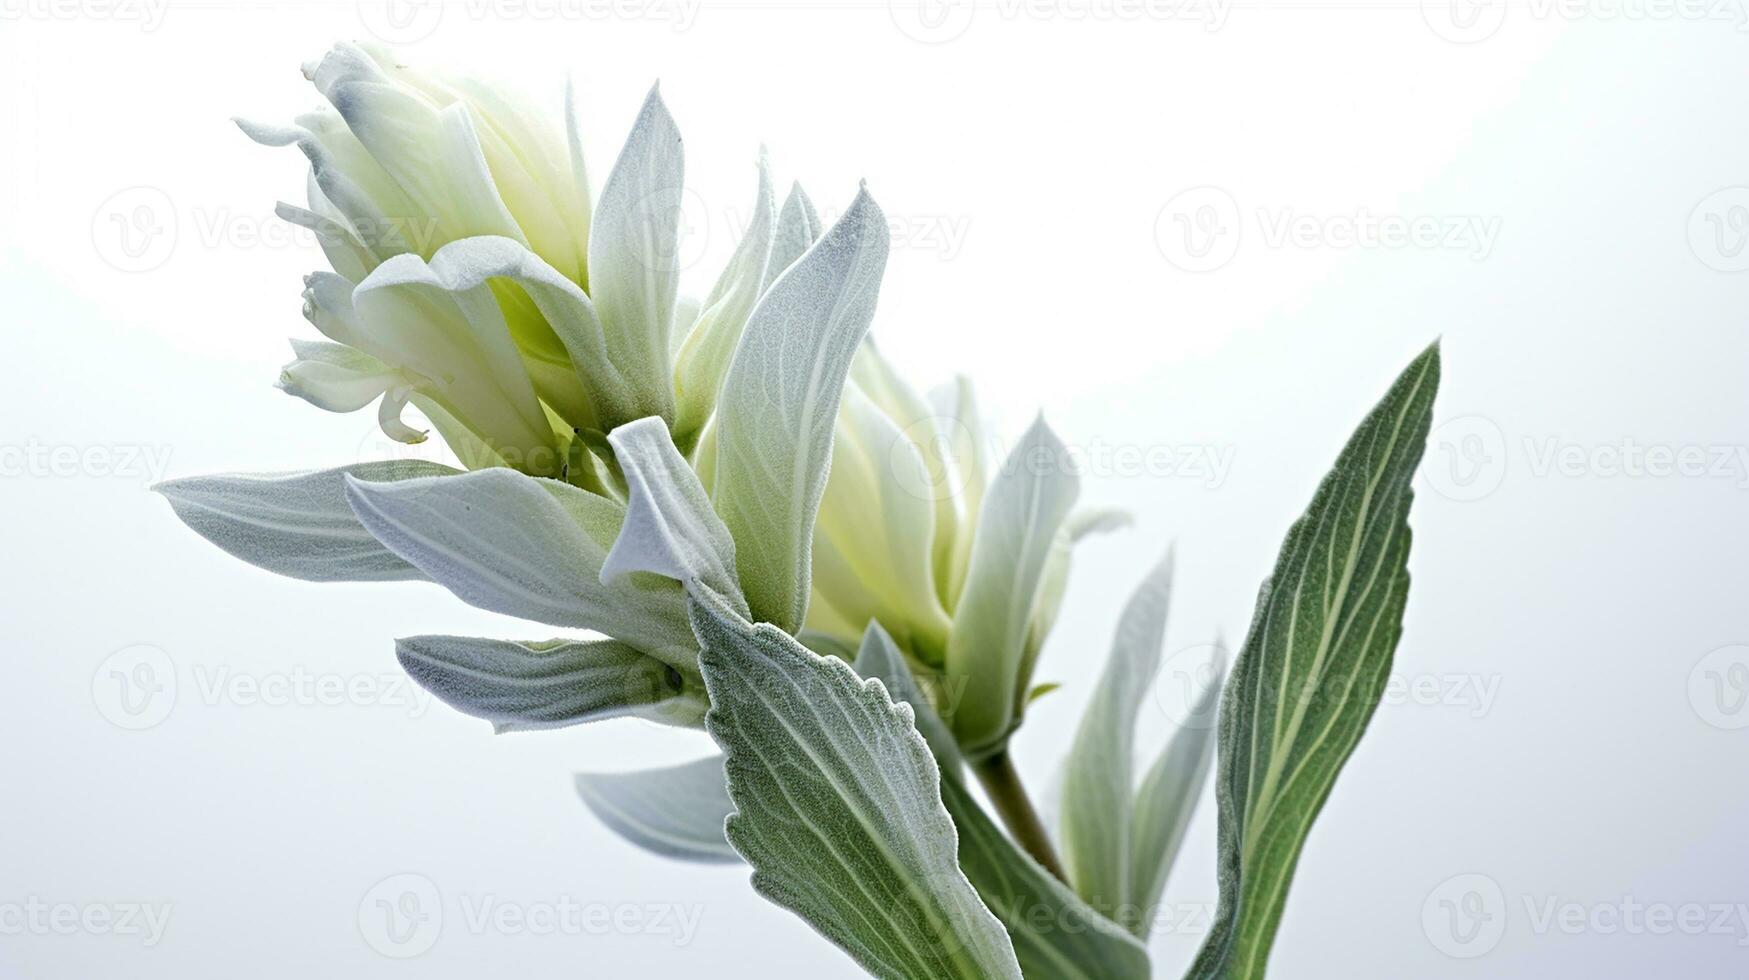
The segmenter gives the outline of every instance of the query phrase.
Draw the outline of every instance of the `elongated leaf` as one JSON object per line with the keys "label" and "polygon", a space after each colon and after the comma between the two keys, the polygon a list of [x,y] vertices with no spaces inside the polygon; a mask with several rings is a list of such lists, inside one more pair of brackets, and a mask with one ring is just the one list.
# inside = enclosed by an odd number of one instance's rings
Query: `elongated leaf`
{"label": "elongated leaf", "polygon": [[963,761],[951,732],[924,695],[902,654],[888,633],[879,623],[870,621],[853,664],[856,673],[864,679],[880,679],[895,703],[907,703],[913,708],[914,724],[946,773],[956,774]]}
{"label": "elongated leaf", "polygon": [[811,202],[799,183],[794,183],[784,201],[774,232],[772,247],[761,290],[769,289],[772,283],[810,248],[820,236],[823,227]]}
{"label": "elongated leaf", "polygon": [[967,685],[966,695],[950,722],[962,747],[972,754],[991,752],[1005,744],[1024,705],[1023,679],[1030,675],[1030,622],[1058,533],[1079,492],[1079,478],[1070,467],[1067,449],[1040,417],[1009,456],[984,499],[970,557],[970,566],[949,639],[947,670],[951,678]]}
{"label": "elongated leaf", "polygon": [[651,416],[619,427],[608,437],[616,458],[625,475],[629,493],[625,520],[600,573],[604,583],[635,572],[652,572],[686,584],[696,581],[729,600],[739,615],[748,614],[736,575],[735,548],[733,539],[712,508],[708,494],[674,444],[662,419]]}
{"label": "elongated leaf", "polygon": [[1304,515],[1289,531],[1272,575],[1262,589],[1252,626],[1222,696],[1216,788],[1220,819],[1218,873],[1221,897],[1213,929],[1188,975],[1195,978],[1261,978],[1301,849],[1316,815],[1376,709],[1399,637],[1409,581],[1406,565],[1411,537],[1407,522],[1413,474],[1423,454],[1440,367],[1437,344],[1413,361],[1351,438]]}
{"label": "elongated leaf", "polygon": [[987,905],[1006,928],[1027,980],[1148,980],[1151,968],[1147,951],[1137,939],[1090,906],[1013,843],[988,816],[957,777],[943,777],[942,798],[958,829],[961,867]]}
{"label": "elongated leaf", "polygon": [[723,756],[717,754],[678,766],[625,773],[586,773],[576,776],[577,789],[585,804],[607,825],[631,843],[661,856],[702,863],[737,863],[742,859],[727,842],[723,825],[734,807],[728,796]]}
{"label": "elongated leaf", "polygon": [[674,409],[669,363],[670,339],[680,267],[679,242],[685,159],[680,134],[657,89],[652,87],[604,187],[591,225],[588,252],[590,296],[603,325],[610,358],[637,394],[638,416],[659,415],[672,422]]}
{"label": "elongated leaf", "polygon": [[957,829],[960,866],[983,900],[1007,931],[1024,975],[1031,980],[1146,980],[1150,974],[1149,956],[1139,942],[1077,896],[1017,846],[993,822],[959,778],[960,756],[951,734],[922,693],[902,656],[880,625],[871,622],[855,665],[860,676],[880,679],[896,701],[902,700],[913,708],[917,727],[935,752],[942,769],[941,798]]}
{"label": "elongated leaf", "polygon": [[735,540],[741,583],[755,618],[792,633],[804,623],[810,591],[810,550],[815,518],[829,471],[833,433],[846,374],[873,316],[889,246],[889,230],[884,216],[864,189],[834,227],[760,297],[741,336],[719,397],[713,501]]}
{"label": "elongated leaf", "polygon": [[675,358],[674,378],[677,406],[674,440],[679,446],[690,450],[714,410],[720,385],[745,324],[762,289],[771,252],[774,216],[773,194],[767,158],[762,150],[758,162],[758,183],[752,221],[725,269],[704,302],[701,312]]}
{"label": "elongated leaf", "polygon": [[[1169,551],[1134,592],[1121,616],[1107,663],[1079,726],[1067,760],[1060,836],[1064,863],[1077,894],[1108,916],[1134,917],[1136,898],[1132,891],[1134,752],[1134,735],[1138,710],[1159,669],[1172,579],[1172,555]],[[1138,924],[1128,920],[1124,924],[1136,930]]]}
{"label": "elongated leaf", "polygon": [[1133,515],[1123,509],[1107,507],[1082,508],[1071,515],[1066,526],[1072,543],[1078,543],[1082,538],[1094,534],[1104,534],[1127,528],[1133,524]]}
{"label": "elongated leaf", "polygon": [[383,546],[359,521],[346,501],[345,482],[347,475],[378,482],[456,475],[461,471],[439,464],[414,460],[389,460],[308,473],[249,475],[218,475],[177,479],[156,484],[153,489],[167,498],[178,517],[199,535],[241,560],[278,574],[310,581],[363,581],[420,580],[424,574]]}
{"label": "elongated leaf", "polygon": [[728,789],[737,811],[727,820],[727,839],[754,867],[753,884],[760,893],[798,914],[877,976],[910,980],[1020,978],[1011,942],[958,868],[956,829],[941,803],[937,765],[913,723],[912,708],[895,704],[879,682],[863,682],[840,660],[819,657],[773,626],[748,624],[700,589],[690,603],[712,705],[705,724],[727,755]]}
{"label": "elongated leaf", "polygon": [[679,671],[617,640],[559,640],[531,643],[426,634],[397,640],[397,657],[410,676],[444,702],[465,713],[491,722],[497,732],[549,729],[627,715],[679,725],[699,724],[706,706],[702,685],[687,685]]}
{"label": "elongated leaf", "polygon": [[1221,686],[1220,678],[1225,665],[1223,656],[1212,665],[1215,680],[1204,688],[1184,725],[1173,735],[1143,779],[1135,797],[1131,867],[1133,900],[1140,910],[1136,934],[1146,941],[1163,890],[1197,805],[1213,761],[1214,708]]}
{"label": "elongated leaf", "polygon": [[471,605],[551,625],[598,630],[687,673],[695,672],[696,643],[686,622],[682,588],[673,580],[639,572],[604,584],[599,575],[625,515],[622,505],[557,481],[533,478],[506,469],[489,469],[453,477],[386,484],[348,478],[347,497],[360,521],[384,546]]}

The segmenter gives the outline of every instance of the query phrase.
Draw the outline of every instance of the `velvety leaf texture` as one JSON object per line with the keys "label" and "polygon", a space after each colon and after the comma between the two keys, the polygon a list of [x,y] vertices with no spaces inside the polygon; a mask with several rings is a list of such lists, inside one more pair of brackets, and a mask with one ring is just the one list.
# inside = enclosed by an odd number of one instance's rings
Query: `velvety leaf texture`
{"label": "velvety leaf texture", "polygon": [[411,677],[443,701],[464,713],[490,721],[499,732],[554,728],[627,715],[680,724],[695,724],[702,719],[704,697],[695,680],[690,691],[682,675],[669,665],[612,639],[537,642],[533,643],[426,634],[397,640],[397,658]]}
{"label": "velvety leaf texture", "polygon": [[1214,928],[1187,976],[1228,980],[1262,977],[1302,845],[1337,776],[1376,710],[1398,641],[1409,582],[1406,565],[1411,539],[1407,518],[1412,496],[1411,479],[1424,451],[1440,369],[1437,344],[1412,362],[1351,438],[1303,517],[1290,529],[1272,575],[1261,591],[1253,623],[1223,693],[1216,779],[1220,821],[1218,867],[1221,897]]}
{"label": "velvety leaf texture", "polygon": [[716,423],[719,433],[712,500],[734,538],[741,583],[755,618],[793,632],[805,621],[810,592],[811,541],[818,507],[825,488],[840,397],[854,357],[873,317],[891,238],[885,216],[863,190],[838,222],[772,285],[753,308],[724,379]]}
{"label": "velvety leaf texture", "polygon": [[576,778],[577,789],[586,806],[611,829],[630,842],[652,853],[680,860],[704,863],[738,863],[741,859],[725,838],[724,823],[733,806],[727,794],[724,758],[718,753],[708,757],[671,767],[622,773],[580,773]]}
{"label": "velvety leaf texture", "polygon": [[1085,902],[1017,846],[991,819],[960,780],[961,759],[951,733],[921,692],[908,666],[888,635],[878,624],[870,624],[854,666],[862,677],[880,679],[895,699],[911,704],[918,728],[935,752],[942,769],[941,798],[957,829],[961,870],[1007,931],[1024,975],[1031,980],[1144,980],[1150,975],[1149,957],[1140,943]]}
{"label": "velvety leaf texture", "polygon": [[813,654],[779,629],[741,621],[713,596],[695,596],[690,606],[712,703],[706,727],[726,753],[729,793],[737,810],[727,821],[727,838],[754,868],[753,884],[760,893],[798,914],[877,977],[915,979],[1021,977],[1009,938],[958,868],[955,827],[941,803],[937,766],[905,705],[895,705],[880,682],[862,680],[842,661]]}
{"label": "velvety leaf texture", "polygon": [[316,472],[269,475],[216,475],[177,479],[158,484],[154,489],[167,498],[178,517],[193,530],[234,557],[278,574],[311,581],[423,580],[424,574],[388,549],[358,520],[347,500],[345,478],[350,476],[377,483],[458,474],[456,469],[425,461],[400,460],[367,463]]}

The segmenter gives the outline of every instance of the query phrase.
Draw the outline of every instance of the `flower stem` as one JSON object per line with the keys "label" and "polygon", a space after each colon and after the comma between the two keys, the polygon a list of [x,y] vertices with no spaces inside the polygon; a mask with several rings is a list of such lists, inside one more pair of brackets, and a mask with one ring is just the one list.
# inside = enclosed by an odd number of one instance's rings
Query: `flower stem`
{"label": "flower stem", "polygon": [[1003,749],[973,766],[998,814],[1018,844],[1042,866],[1058,879],[1067,883],[1067,877],[1048,835],[1023,786],[1007,750]]}

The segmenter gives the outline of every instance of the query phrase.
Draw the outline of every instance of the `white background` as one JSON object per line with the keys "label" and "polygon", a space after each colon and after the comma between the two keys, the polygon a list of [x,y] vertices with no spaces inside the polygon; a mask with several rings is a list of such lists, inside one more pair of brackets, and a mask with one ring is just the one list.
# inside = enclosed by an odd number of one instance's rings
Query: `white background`
{"label": "white background", "polygon": [[[284,120],[317,98],[295,69],[339,38],[392,34],[411,58],[490,65],[555,103],[564,72],[575,75],[593,172],[604,175],[644,92],[656,77],[685,134],[702,292],[744,221],[759,142],[833,214],[864,177],[897,226],[875,334],[921,384],[969,370],[1011,438],[1038,408],[1089,460],[1084,500],[1133,508],[1136,528],[1086,545],[1039,676],[1066,686],[1036,706],[1015,747],[1028,780],[1045,793],[1126,592],[1171,539],[1180,549],[1169,652],[1241,636],[1278,542],[1354,424],[1415,352],[1443,336],[1446,370],[1414,522],[1413,588],[1395,673],[1408,685],[1386,701],[1309,838],[1271,963],[1279,978],[1743,976],[1749,921],[1704,912],[1696,935],[1631,910],[1749,902],[1749,603],[1749,397],[1749,248],[1749,39],[1739,7],[1526,1],[1454,11],[1442,3],[1228,3],[1178,9],[1078,0],[933,6],[772,2],[405,6],[391,19],[377,6],[0,0],[0,365],[0,618],[8,646],[0,710],[0,974],[6,977],[855,976],[850,960],[747,887],[744,870],[665,863],[616,840],[573,797],[570,774],[676,762],[705,752],[704,737],[629,722],[505,738],[398,685],[392,637],[433,631],[543,639],[550,631],[471,610],[429,584],[319,586],[277,578],[232,560],[184,529],[146,485],[161,476],[330,466],[389,453],[369,414],[330,416],[272,390],[288,336],[314,336],[298,314],[299,276],[322,265],[316,248],[270,218],[275,198],[302,203],[302,157],[249,144],[226,117]],[[1159,977],[1177,976],[1201,938],[1213,892],[1213,797],[1194,822],[1153,943]],[[398,873],[429,881],[423,956],[387,959],[369,935]],[[566,901],[619,915],[603,934],[531,934],[473,920],[488,901],[529,915]],[[171,907],[160,939],[21,919],[33,902],[98,916],[134,902]],[[117,671],[141,655],[177,684],[137,716],[118,708]],[[340,704],[267,703],[247,685],[302,680],[359,685]],[[1383,217],[1457,235],[1454,246],[1359,242],[1347,229]],[[649,910],[680,906],[698,922],[684,942]],[[1171,730],[1163,709],[1143,721],[1149,751]]]}

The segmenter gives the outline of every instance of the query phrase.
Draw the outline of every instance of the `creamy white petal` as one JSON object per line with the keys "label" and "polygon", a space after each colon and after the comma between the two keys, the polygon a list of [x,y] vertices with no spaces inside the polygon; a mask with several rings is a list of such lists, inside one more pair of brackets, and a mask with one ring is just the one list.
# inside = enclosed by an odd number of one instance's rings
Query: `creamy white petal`
{"label": "creamy white petal", "polygon": [[402,385],[387,390],[379,406],[379,424],[383,432],[392,439],[405,444],[418,444],[426,441],[427,433],[423,430],[415,429],[402,421],[401,415],[412,393],[412,386]]}
{"label": "creamy white petal", "polygon": [[1070,466],[1066,449],[1040,417],[1020,441],[992,484],[975,532],[970,568],[950,637],[947,661],[949,675],[970,685],[952,722],[957,736],[969,753],[987,752],[1002,746],[1016,722],[1030,674],[1029,633],[1035,600],[1047,578],[1047,567],[1061,528],[1079,492],[1079,478]]}
{"label": "creamy white petal", "polygon": [[342,413],[356,411],[371,403],[403,380],[395,371],[370,356],[341,344],[292,340],[296,359],[283,367],[278,387],[327,411]]}
{"label": "creamy white petal", "polygon": [[414,255],[397,256],[383,263],[352,292],[353,324],[360,335],[355,345],[386,363],[404,367],[419,376],[421,391],[439,400],[501,455],[518,454],[530,472],[557,474],[556,438],[489,286],[472,278],[465,252],[455,256],[442,249],[429,265]]}
{"label": "creamy white petal", "polygon": [[670,339],[679,272],[679,225],[684,169],[681,137],[657,90],[652,89],[606,182],[591,226],[589,252],[590,295],[606,328],[609,357],[637,395],[638,412],[626,420],[655,414],[671,422],[675,416],[669,360]]}
{"label": "creamy white petal", "polygon": [[835,436],[830,473],[815,525],[812,570],[814,586],[854,628],[876,618],[916,655],[938,665],[945,656],[949,619],[937,596],[931,566],[932,548],[937,532],[934,504],[927,493],[928,465],[892,417],[882,412],[857,384],[846,386]]}

